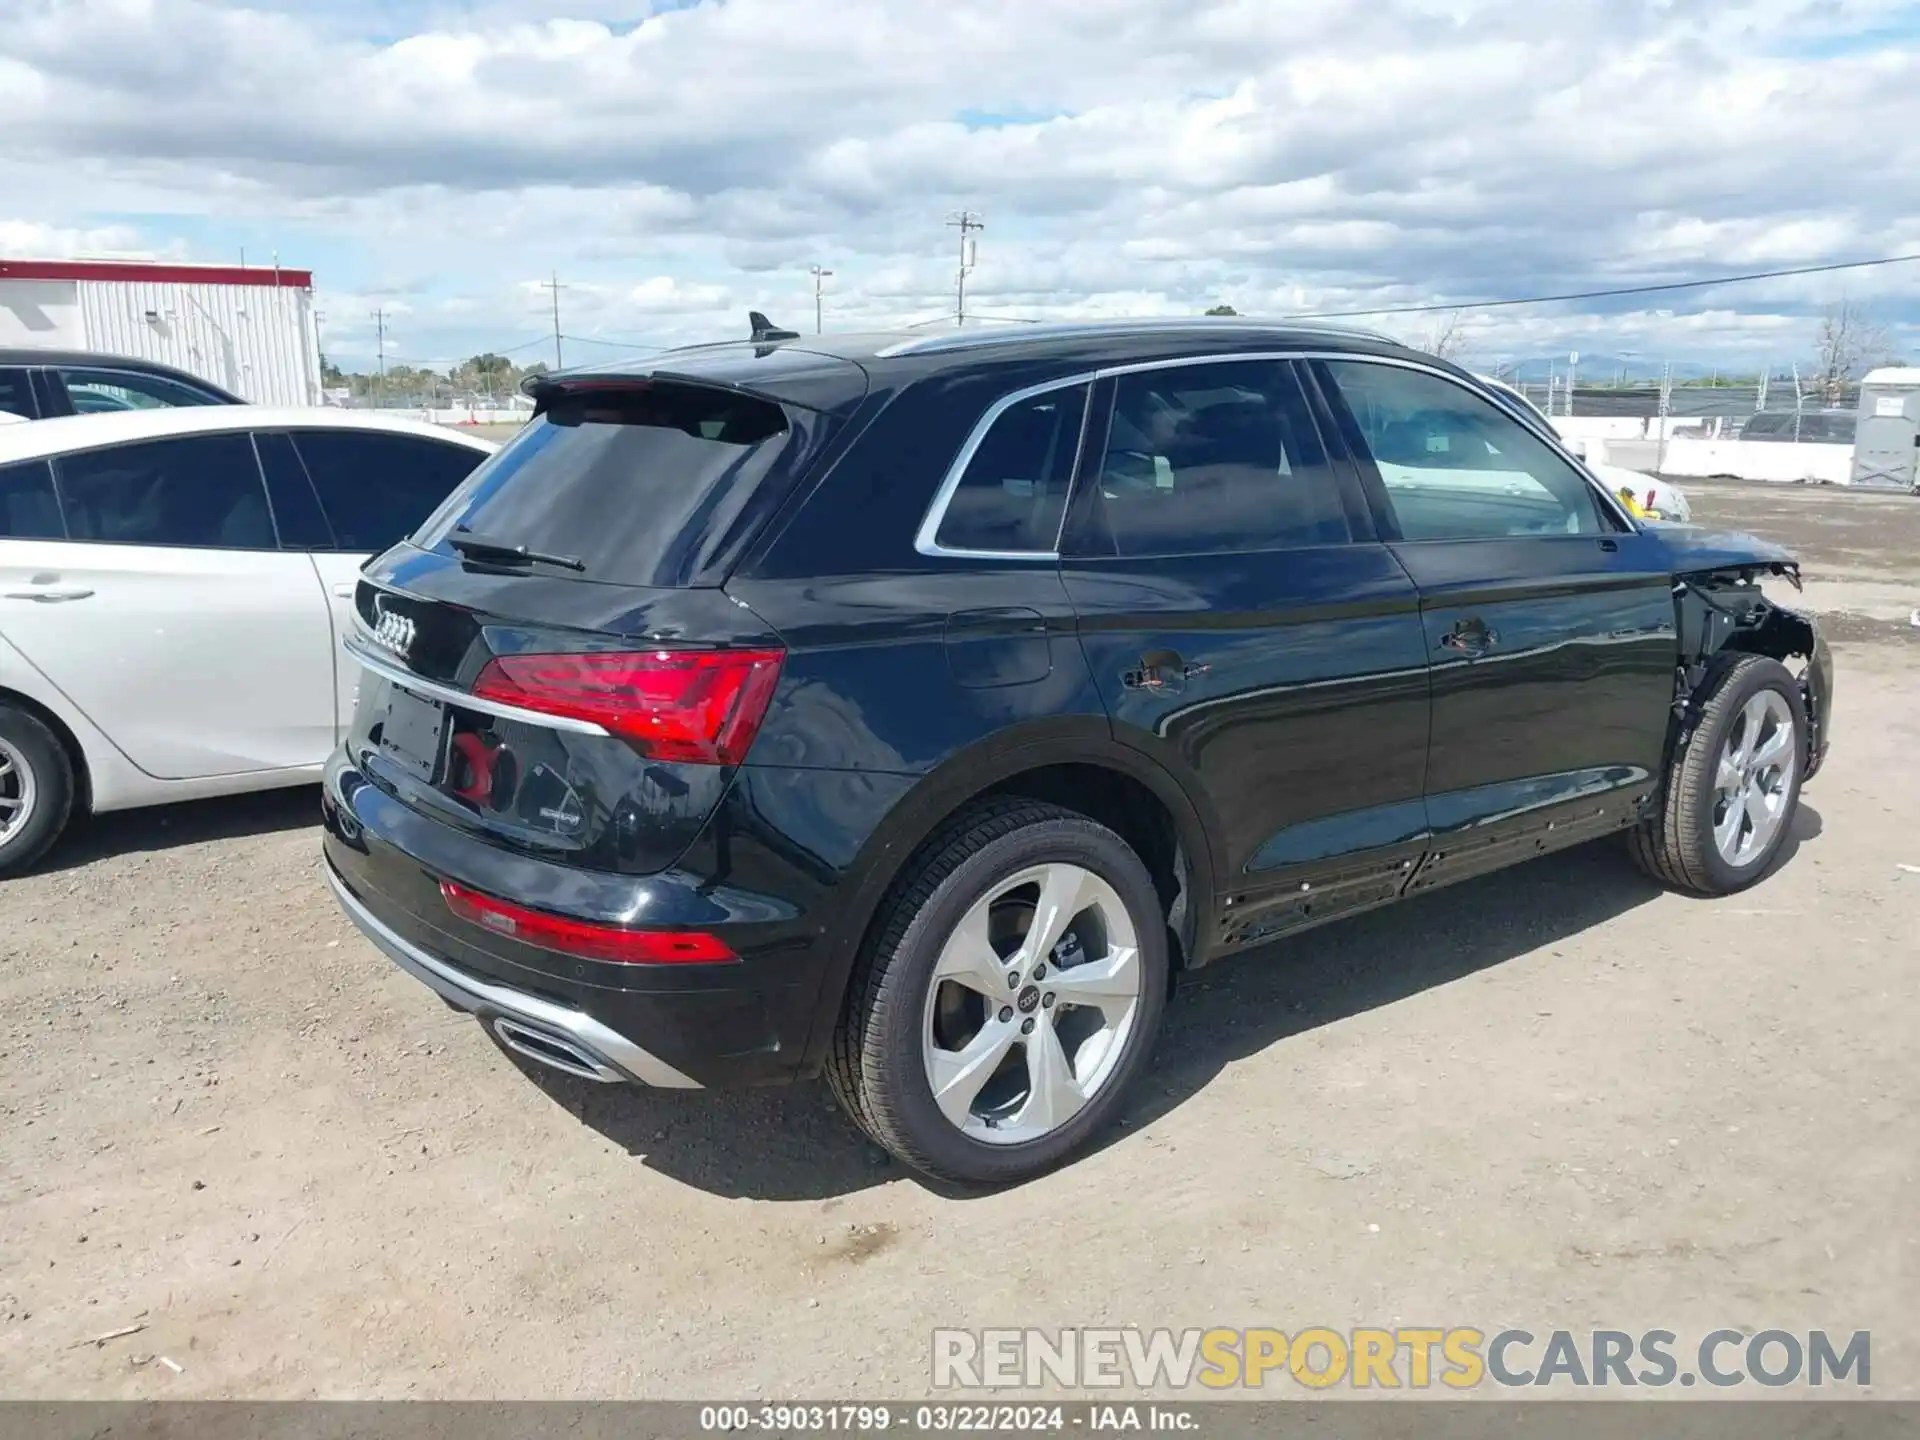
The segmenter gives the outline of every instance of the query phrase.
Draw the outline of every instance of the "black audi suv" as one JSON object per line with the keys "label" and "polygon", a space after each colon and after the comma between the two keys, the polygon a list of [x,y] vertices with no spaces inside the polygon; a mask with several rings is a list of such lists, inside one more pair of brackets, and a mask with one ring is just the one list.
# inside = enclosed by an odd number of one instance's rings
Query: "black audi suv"
{"label": "black audi suv", "polygon": [[1832,664],[1811,620],[1764,593],[1800,579],[1792,556],[1757,539],[1637,524],[1531,412],[1456,367],[1377,336],[1330,328],[1214,319],[803,339],[783,331],[535,381],[533,422],[359,583],[353,653],[365,670],[355,726],[324,782],[326,870],[345,910],[379,948],[519,1055],[597,1081],[700,1088],[825,1076],[857,1124],[906,1163],[952,1181],[1012,1182],[1061,1161],[1110,1118],[1145,1068],[1175,974],[1329,921],[1617,831],[1664,882],[1707,895],[1735,891],[1766,873],[1827,744]]}

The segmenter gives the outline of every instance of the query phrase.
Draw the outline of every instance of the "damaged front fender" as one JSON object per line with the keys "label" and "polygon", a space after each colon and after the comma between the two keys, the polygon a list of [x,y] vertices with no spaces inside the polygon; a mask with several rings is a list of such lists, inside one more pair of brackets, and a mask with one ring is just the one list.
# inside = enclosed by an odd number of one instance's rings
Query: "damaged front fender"
{"label": "damaged front fender", "polygon": [[1783,555],[1765,554],[1737,563],[1677,576],[1674,586],[1680,657],[1676,681],[1676,745],[1684,745],[1697,721],[1697,698],[1717,656],[1728,653],[1764,654],[1794,668],[1797,660],[1808,729],[1802,775],[1810,779],[1824,763],[1830,742],[1833,667],[1830,651],[1812,616],[1770,601],[1761,590],[1761,579],[1772,574],[1801,589],[1799,565]]}

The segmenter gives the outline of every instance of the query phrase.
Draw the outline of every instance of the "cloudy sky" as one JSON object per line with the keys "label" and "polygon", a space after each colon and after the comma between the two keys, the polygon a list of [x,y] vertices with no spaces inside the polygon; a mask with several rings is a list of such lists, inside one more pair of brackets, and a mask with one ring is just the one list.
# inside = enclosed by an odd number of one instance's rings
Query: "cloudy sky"
{"label": "cloudy sky", "polygon": [[[548,277],[557,272],[569,361],[742,332],[749,306],[812,329],[812,264],[826,265],[829,326],[893,325],[951,314],[957,208],[985,216],[968,308],[1000,317],[1194,312],[1216,302],[1270,315],[1450,303],[1920,252],[1920,4],[1912,0],[633,0],[256,0],[0,0],[0,256],[130,252],[313,268],[329,355],[352,368],[373,355],[373,308],[388,310],[390,358],[443,363],[486,348],[551,359]],[[1493,360],[1567,351],[1732,364],[1809,358],[1818,311],[1844,295],[1884,323],[1906,355],[1920,353],[1920,263],[1635,300],[1462,314],[1468,356]],[[1382,316],[1376,323],[1419,340],[1433,321]]]}

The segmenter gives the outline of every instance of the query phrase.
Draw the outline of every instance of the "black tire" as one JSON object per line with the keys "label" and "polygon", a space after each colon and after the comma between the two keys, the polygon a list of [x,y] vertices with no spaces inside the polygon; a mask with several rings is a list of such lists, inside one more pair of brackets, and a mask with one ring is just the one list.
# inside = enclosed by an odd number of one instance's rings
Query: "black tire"
{"label": "black tire", "polygon": [[[4,742],[5,752],[29,777],[33,803],[24,823],[0,836],[0,876],[20,873],[39,859],[65,829],[72,811],[75,789],[72,762],[62,742],[36,715],[15,706],[0,702],[0,742]],[[18,798],[22,792],[17,779],[0,778],[0,796]]]}
{"label": "black tire", "polygon": [[[1768,657],[1743,654],[1723,657],[1703,681],[1697,723],[1671,760],[1661,807],[1629,833],[1629,852],[1647,875],[1676,890],[1703,896],[1731,895],[1758,882],[1774,864],[1791,830],[1804,774],[1808,724],[1800,684],[1784,665]],[[1768,843],[1738,866],[1721,854],[1714,840],[1717,764],[1731,729],[1754,696],[1768,689],[1784,698],[1792,722],[1794,764],[1787,792],[1785,819]]]}
{"label": "black tire", "polygon": [[[1113,1118],[1149,1058],[1167,996],[1169,956],[1165,914],[1149,872],[1136,853],[1113,831],[1076,812],[1038,801],[1013,798],[984,802],[960,812],[918,852],[881,906],[854,975],[826,1069],[830,1086],[841,1105],[870,1138],[905,1164],[936,1179],[970,1185],[1001,1185],[1030,1179],[1065,1161]],[[992,1145],[963,1134],[938,1108],[926,1077],[922,1027],[926,998],[943,942],[973,904],[996,884],[1025,868],[1050,861],[1078,864],[1111,885],[1132,922],[1139,943],[1142,991],[1139,1010],[1116,1067],[1084,1108],[1053,1132],[1020,1144]]]}

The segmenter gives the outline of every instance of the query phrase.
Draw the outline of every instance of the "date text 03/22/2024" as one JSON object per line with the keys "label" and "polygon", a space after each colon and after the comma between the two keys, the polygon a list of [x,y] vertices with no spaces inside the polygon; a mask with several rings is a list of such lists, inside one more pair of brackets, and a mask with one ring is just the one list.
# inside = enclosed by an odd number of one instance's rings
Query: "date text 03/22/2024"
{"label": "date text 03/22/2024", "polygon": [[1166,1404],[928,1404],[895,1406],[863,1404],[767,1404],[702,1406],[699,1427],[707,1433],[840,1433],[845,1434],[918,1433],[1061,1433],[1067,1431],[1193,1433],[1200,1425],[1191,1409]]}

